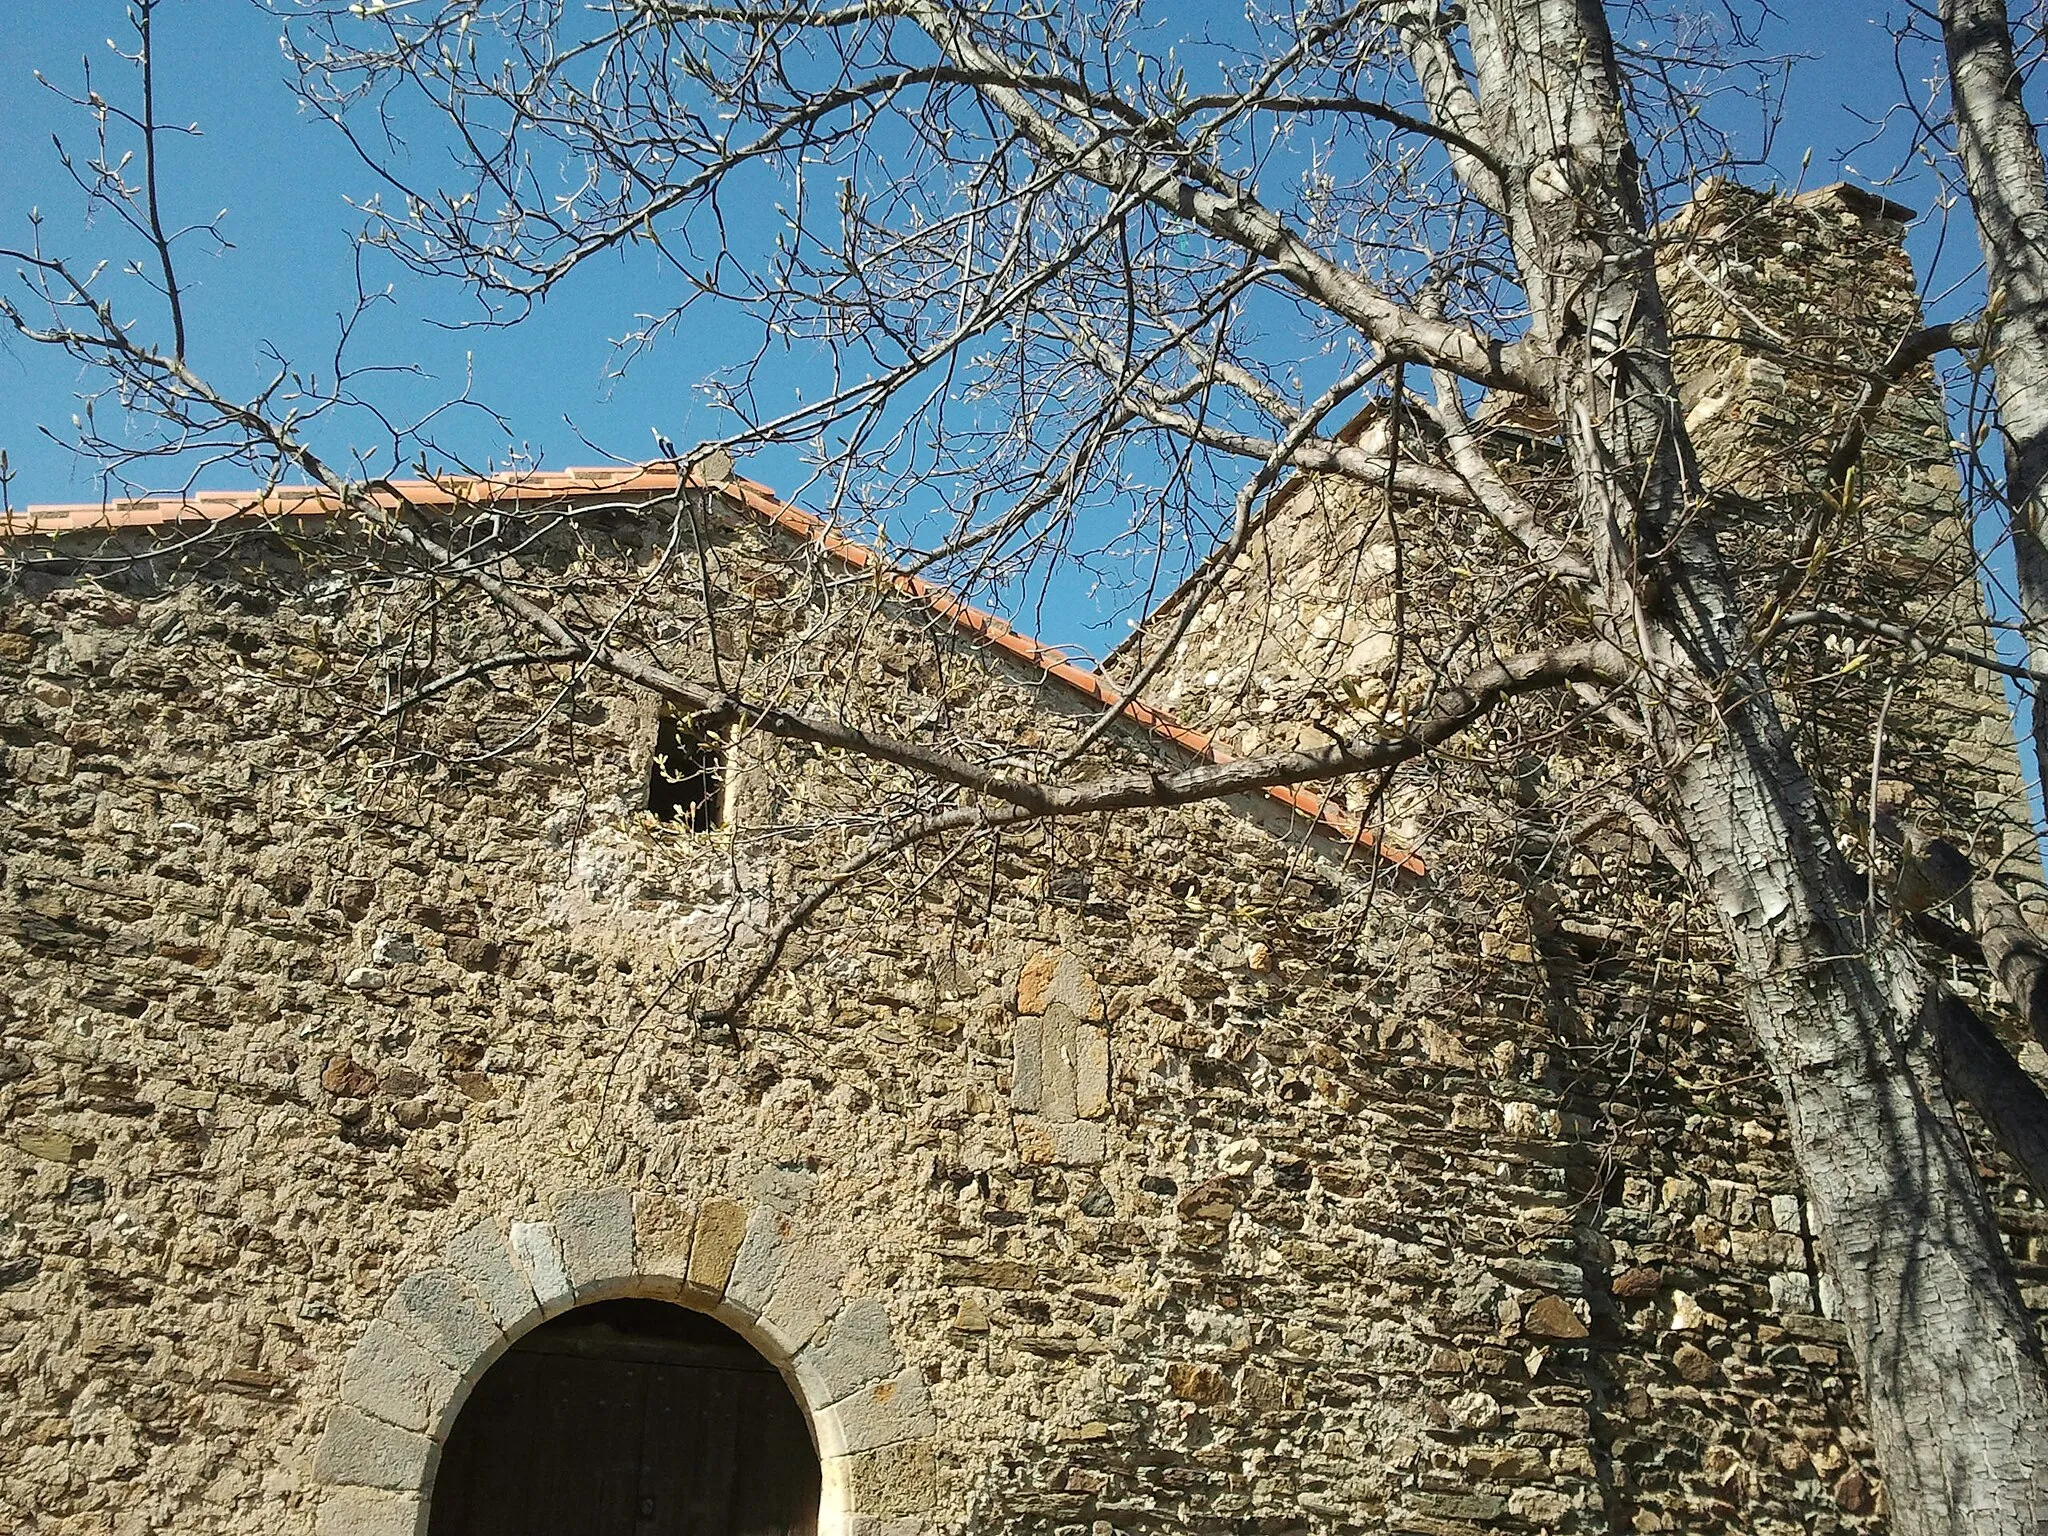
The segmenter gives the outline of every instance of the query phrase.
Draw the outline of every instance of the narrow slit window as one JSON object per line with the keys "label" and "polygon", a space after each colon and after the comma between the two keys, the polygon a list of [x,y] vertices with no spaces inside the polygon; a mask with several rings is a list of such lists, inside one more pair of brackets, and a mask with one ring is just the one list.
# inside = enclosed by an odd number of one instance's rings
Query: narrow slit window
{"label": "narrow slit window", "polygon": [[659,721],[648,786],[648,808],[659,821],[695,831],[709,831],[722,824],[726,756],[722,745],[691,722],[664,715]]}

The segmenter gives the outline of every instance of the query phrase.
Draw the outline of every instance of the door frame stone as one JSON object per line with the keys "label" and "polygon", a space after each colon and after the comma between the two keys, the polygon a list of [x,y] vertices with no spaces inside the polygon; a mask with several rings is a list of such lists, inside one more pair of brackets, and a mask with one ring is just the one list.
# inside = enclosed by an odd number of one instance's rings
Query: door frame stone
{"label": "door frame stone", "polygon": [[472,1387],[513,1342],[541,1323],[585,1302],[650,1296],[704,1311],[739,1334],[783,1375],[810,1429],[821,1467],[820,1536],[926,1536],[935,1529],[937,1420],[922,1371],[905,1363],[887,1309],[878,1298],[845,1295],[846,1263],[826,1241],[785,1213],[718,1197],[693,1204],[656,1191],[565,1191],[553,1201],[551,1220],[485,1219],[449,1237],[429,1263],[402,1278],[351,1350],[314,1459],[319,1536],[425,1536],[439,1453]]}

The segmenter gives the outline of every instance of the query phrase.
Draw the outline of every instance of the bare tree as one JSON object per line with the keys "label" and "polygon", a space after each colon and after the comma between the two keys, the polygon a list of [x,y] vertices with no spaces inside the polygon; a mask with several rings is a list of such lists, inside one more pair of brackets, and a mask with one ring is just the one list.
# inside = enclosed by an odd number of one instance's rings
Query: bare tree
{"label": "bare tree", "polygon": [[[21,332],[103,368],[120,405],[277,483],[304,476],[378,534],[390,567],[428,587],[477,593],[506,623],[503,648],[438,670],[371,714],[379,729],[494,667],[608,673],[712,723],[888,763],[925,786],[915,814],[880,816],[833,880],[853,879],[916,846],[1061,815],[1192,801],[1261,786],[1347,780],[1360,815],[1380,807],[1387,776],[1516,709],[1543,731],[1602,732],[1649,793],[1626,801],[1712,901],[1756,1040],[1778,1089],[1864,1384],[1896,1529],[2034,1532],[2048,1519],[2048,1378],[1955,1107],[1965,1095],[2044,1190],[2042,1095],[1898,924],[1875,920],[1875,891],[1782,718],[1767,647],[1787,623],[1734,569],[1687,431],[1655,257],[1659,199],[1731,157],[1699,109],[1750,43],[1736,21],[1626,15],[1654,40],[1622,46],[1593,0],[1333,0],[1257,13],[1210,38],[1177,36],[1134,5],[975,8],[928,0],[829,3],[303,4],[287,7],[302,94],[347,133],[385,189],[365,242],[424,274],[466,284],[508,322],[604,252],[650,252],[667,290],[630,345],[683,329],[696,305],[737,303],[816,354],[831,386],[802,405],[765,412],[745,362],[718,385],[737,429],[683,457],[701,479],[727,449],[803,444],[815,476],[801,491],[833,523],[876,541],[910,523],[898,570],[1009,597],[1070,561],[1213,549],[1079,747],[1021,758],[1005,743],[931,740],[845,708],[822,679],[725,672],[708,576],[703,621],[662,652],[628,624],[636,596],[540,593],[514,566],[527,529],[441,528],[409,515],[388,475],[330,464],[308,423],[354,386],[230,397],[191,370],[178,324],[174,248],[155,199],[155,132],[142,112],[143,185],[103,153],[93,174],[158,259],[174,335],[154,346],[83,271],[37,244],[10,252],[30,290],[4,311]],[[1168,772],[1097,773],[1084,752],[1155,678],[1251,539],[1261,498],[1291,472],[1374,496],[1416,566],[1388,664],[1343,723],[1284,747]],[[1909,337],[1867,387],[1820,488],[1838,489],[1889,380],[1958,336]],[[1492,423],[1523,407],[1554,425],[1549,457],[1533,471]],[[1988,660],[1963,637],[1893,632],[1866,615],[1870,637]],[[430,123],[460,174],[422,176],[407,137]],[[678,497],[664,556],[687,566],[691,512]],[[774,925],[767,953],[831,891],[829,880]],[[419,431],[392,430],[388,468],[421,451]],[[1968,47],[1956,62],[1959,106],[1979,100]],[[118,461],[131,446],[88,425],[86,447]],[[1994,317],[2014,335],[2030,279]],[[1998,6],[1948,5],[1960,25]]]}
{"label": "bare tree", "polygon": [[[2048,187],[2039,140],[2023,96],[2025,78],[2015,53],[2013,28],[2004,0],[1943,0],[1936,17],[1946,60],[1952,120],[1945,145],[1960,172],[1984,258],[1988,303],[1973,340],[1989,370],[1999,438],[2004,446],[2003,518],[2014,567],[2014,594],[2030,663],[2037,671],[2048,658],[2048,242]],[[2024,1005],[2034,1032],[2048,1031],[2048,952],[2000,887],[1986,880],[1978,889],[1979,923],[1991,959],[2009,993]],[[2048,744],[2048,692],[2035,688],[2029,724],[2037,759]]]}
{"label": "bare tree", "polygon": [[[2023,77],[2015,57],[2012,26],[2003,0],[1945,0],[1938,13],[1953,103],[1954,145],[1986,262],[1989,304],[1983,322],[1982,349],[1993,367],[1999,424],[2006,446],[2007,492],[2019,602],[2029,629],[2027,640],[2036,667],[2048,652],[2048,551],[2042,528],[2044,483],[2048,483],[2048,252],[2041,243],[2048,226],[2048,188],[2037,134],[2022,95]],[[2042,734],[2041,714],[2037,707],[2034,732]]]}

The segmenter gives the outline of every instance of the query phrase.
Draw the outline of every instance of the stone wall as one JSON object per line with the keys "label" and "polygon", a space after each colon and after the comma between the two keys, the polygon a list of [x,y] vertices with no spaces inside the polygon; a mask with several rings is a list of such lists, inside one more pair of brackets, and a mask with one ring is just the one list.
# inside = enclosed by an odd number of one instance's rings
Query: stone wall
{"label": "stone wall", "polygon": [[[575,1299],[644,1292],[719,1311],[786,1369],[820,1434],[830,1512],[861,1533],[1843,1531],[1882,1524],[1849,1361],[1815,1267],[1776,1102],[1730,1005],[1715,929],[1620,802],[1629,760],[1612,741],[1485,740],[1503,771],[1431,764],[1387,788],[1396,830],[1430,866],[1419,879],[1243,804],[1095,819],[1014,833],[852,888],[827,906],[733,1028],[703,1020],[777,913],[880,822],[930,803],[903,775],[753,740],[737,745],[727,828],[678,832],[641,810],[655,711],[625,690],[532,667],[458,694],[382,747],[336,749],[389,676],[391,634],[434,634],[439,664],[489,644],[486,614],[402,611],[342,537],[308,556],[305,530],[241,528],[169,552],[142,533],[21,547],[0,605],[0,1524],[31,1532],[406,1533],[464,1386],[510,1335]],[[1869,208],[1710,189],[1673,229],[1673,315],[1688,376],[1746,381],[1687,394],[1736,542],[1765,574],[1813,488],[1778,471],[1855,386],[1854,358],[1906,322],[1911,276]],[[1308,720],[1406,708],[1392,581],[1424,634],[1512,596],[1483,535],[1395,552],[1373,502],[1306,485],[1289,492],[1156,696],[1252,751]],[[747,594],[716,626],[721,659],[867,721],[1029,763],[1073,740],[1087,702],[826,559],[733,519],[707,557],[719,591]],[[1943,661],[1847,663],[1816,634],[1785,674],[1818,760],[1848,778],[1890,688],[1885,807],[1983,850],[2010,837],[2016,768],[1993,680]],[[1815,565],[1813,589],[1971,632],[1976,609],[1931,380],[1917,380],[1883,419],[1855,534]],[[663,512],[582,515],[520,556],[567,601],[601,605],[649,573]],[[660,583],[629,637],[706,666],[695,571]],[[2048,1226],[2013,1193],[2005,1210],[2025,1282],[2041,1285]],[[1094,749],[1105,767],[1178,760],[1133,728]],[[1549,471],[1539,431],[1496,417],[1534,489]]]}
{"label": "stone wall", "polygon": [[[1688,416],[1724,549],[1740,576],[1805,757],[1834,801],[1847,843],[1898,906],[1937,905],[1952,892],[1913,889],[1919,871],[1899,851],[1940,837],[2029,887],[2040,873],[2004,687],[1998,676],[1948,654],[1784,618],[1828,609],[1903,626],[1930,642],[1988,652],[1977,565],[1953,467],[1940,386],[1924,366],[1899,382],[1872,426],[1851,495],[1829,497],[1820,470],[1843,433],[1867,375],[1922,319],[1896,207],[1843,187],[1788,199],[1713,181],[1662,232],[1660,263]],[[1483,957],[1507,961],[1465,996],[1513,996],[1555,1032],[1590,1121],[1603,1129],[1620,1196],[1597,1223],[1623,1265],[1726,1276],[1767,1251],[1789,1259],[1800,1230],[1795,1186],[1778,1191],[1714,1136],[1736,1124],[1761,1145],[1777,1147],[1778,1118],[1727,994],[1722,944],[1710,914],[1690,901],[1630,804],[1641,791],[1635,750],[1591,715],[1536,707],[1518,731],[1492,725],[1460,743],[1458,762],[1367,790],[1430,860],[1436,888],[1459,896]],[[1303,476],[1274,497],[1241,555],[1206,570],[1215,591],[1150,686],[1242,751],[1401,716],[1427,688],[1430,645],[1459,622],[1511,649],[1571,629],[1570,615],[1528,599],[1525,562],[1458,510]],[[1812,1335],[1826,1290],[1782,1269],[1743,1306],[1709,1304],[1716,1333],[1770,1368],[1824,1357],[1840,1340]],[[1697,1521],[1716,1496],[1657,1464],[1672,1427],[1654,1390],[1675,1353],[1637,1378],[1617,1359],[1615,1402],[1640,1379],[1660,1407],[1646,1436],[1618,1435],[1614,1498],[1647,1528]],[[1519,411],[1481,412],[1479,434],[1531,499],[1562,509],[1567,492],[1545,424]],[[1985,1161],[2027,1301],[2048,1312],[2043,1217],[1988,1148]],[[1198,584],[1190,583],[1112,661],[1127,678],[1159,658]],[[1799,1457],[1784,1427],[1760,1423],[1751,1450]],[[1859,1507],[1869,1490],[1863,1471],[1833,1465],[1844,1505]],[[1438,463],[1436,443],[1411,419],[1403,440],[1416,463]],[[1987,978],[1958,968],[1955,986],[1990,1003]],[[1387,441],[1384,410],[1349,429]],[[1718,1516],[1756,1519],[1738,1500]]]}
{"label": "stone wall", "polygon": [[[1790,614],[1830,611],[1900,624],[1930,642],[1990,654],[1975,556],[1940,383],[1924,364],[1894,386],[1870,431],[1846,497],[1832,494],[1820,470],[1843,436],[1866,374],[1924,322],[1911,265],[1901,244],[1905,210],[1844,185],[1782,199],[1723,181],[1710,181],[1666,228],[1660,259],[1689,429],[1727,524],[1724,541],[1762,625]],[[1879,808],[1922,834],[1951,837],[1985,866],[2013,849],[2040,875],[2005,689],[2000,677],[1953,657],[1817,625],[1779,633],[1772,641],[1776,669],[1812,771],[1837,797],[1852,828],[1869,821],[1873,756],[1877,761]]]}
{"label": "stone wall", "polygon": [[[1804,754],[1858,841],[1871,814],[1873,753],[1879,816],[1896,836],[1951,838],[1983,866],[2011,853],[2014,876],[2038,882],[2038,861],[2003,680],[1930,647],[1944,643],[1989,653],[1977,568],[1939,383],[1926,365],[1899,381],[1871,427],[1849,498],[1830,497],[1821,469],[1846,429],[1866,377],[1923,319],[1899,221],[1908,211],[1843,185],[1787,198],[1713,179],[1660,232],[1659,262],[1687,418],[1730,559],[1750,600]],[[1434,686],[1428,658],[1465,623],[1519,647],[1557,622],[1526,595],[1525,563],[1469,513],[1304,475],[1277,492],[1240,555],[1201,574],[1214,583],[1147,693],[1243,752],[1322,740],[1320,729],[1401,716]],[[1480,414],[1479,437],[1522,490],[1571,525],[1552,427],[1519,408]],[[1119,676],[1135,676],[1169,643],[1197,589],[1192,580],[1111,661]],[[1904,626],[1929,642],[1926,651],[1833,626],[1775,629],[1776,620],[1828,610]],[[1405,453],[1423,464],[1442,459],[1423,422],[1410,414],[1399,429]],[[1394,796],[1395,836],[1430,836],[1427,806]],[[1391,433],[1381,406],[1347,429],[1382,447]]]}
{"label": "stone wall", "polygon": [[[0,1520],[31,1532],[406,1532],[464,1373],[550,1304],[637,1289],[721,1307],[793,1375],[821,1430],[832,1506],[859,1532],[1519,1532],[1861,1529],[1874,1518],[1867,1451],[1839,1329],[1818,1312],[1799,1196],[1772,1098],[1731,1014],[1697,915],[1667,902],[1650,845],[1612,824],[1566,839],[1526,805],[1461,801],[1417,880],[1364,855],[1305,845],[1241,806],[1106,818],[1034,830],[832,903],[732,1031],[696,1020],[770,912],[846,846],[834,817],[911,789],[863,764],[743,743],[726,831],[678,834],[637,809],[654,719],[646,703],[594,682],[563,702],[537,678],[460,700],[410,737],[435,751],[394,768],[333,746],[351,720],[336,702],[382,595],[301,572],[287,540],[256,531],[152,561],[145,540],[65,550],[100,562],[16,570],[0,622],[5,1057],[0,1057]],[[920,610],[800,597],[747,641],[764,667],[797,642],[830,659],[830,686],[868,716],[1051,752],[1087,712],[1045,677],[957,641]],[[617,516],[582,523],[556,574],[597,594],[644,567],[647,529]],[[722,582],[779,593],[804,557],[738,531],[718,551]],[[787,1227],[811,1256],[736,1297],[720,1254]],[[537,734],[486,764],[448,760],[488,722],[551,707]],[[898,1374],[814,1385],[845,1326]],[[908,1408],[848,1438],[849,1398],[887,1380]],[[699,631],[681,581],[646,631]],[[1158,761],[1167,748],[1127,731],[1104,761]]]}

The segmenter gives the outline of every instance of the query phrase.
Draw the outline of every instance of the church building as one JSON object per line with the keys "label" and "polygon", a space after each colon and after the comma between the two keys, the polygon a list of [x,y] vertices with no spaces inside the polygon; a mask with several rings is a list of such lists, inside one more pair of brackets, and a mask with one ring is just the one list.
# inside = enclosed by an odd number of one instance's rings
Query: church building
{"label": "church building", "polygon": [[[1022,1536],[1862,1532],[1885,1526],[1854,1366],[1817,1261],[1776,1095],[1744,1031],[1716,928],[1599,741],[1561,739],[1506,764],[1453,753],[1387,779],[977,829],[852,868],[890,832],[959,803],[909,769],[676,711],[655,691],[559,656],[477,596],[472,571],[548,611],[603,625],[620,651],[971,759],[1086,776],[1243,756],[1405,702],[1386,677],[1405,580],[1484,584],[1486,567],[1400,575],[1384,504],[1301,477],[1270,498],[1249,545],[1153,612],[1099,671],[1022,635],[743,478],[660,465],[382,487],[364,507],[294,490],[33,509],[0,538],[0,1522],[26,1536]],[[1730,521],[1724,538],[1765,574],[1818,433],[1919,310],[1896,207],[1844,187],[1784,198],[1714,183],[1669,228],[1668,287],[1692,427]],[[1794,711],[1820,777],[1979,853],[2020,844],[2028,818],[2000,679],[1947,657],[1855,665],[1817,633],[1796,642]],[[1873,427],[1859,528],[1815,579],[1914,622],[1983,626],[1940,389],[1923,369]],[[1998,1186],[2028,1300],[2048,1303],[2048,1217]],[[1501,412],[1485,429],[1549,454],[1545,423]],[[450,561],[423,567],[393,521],[435,532]]]}

